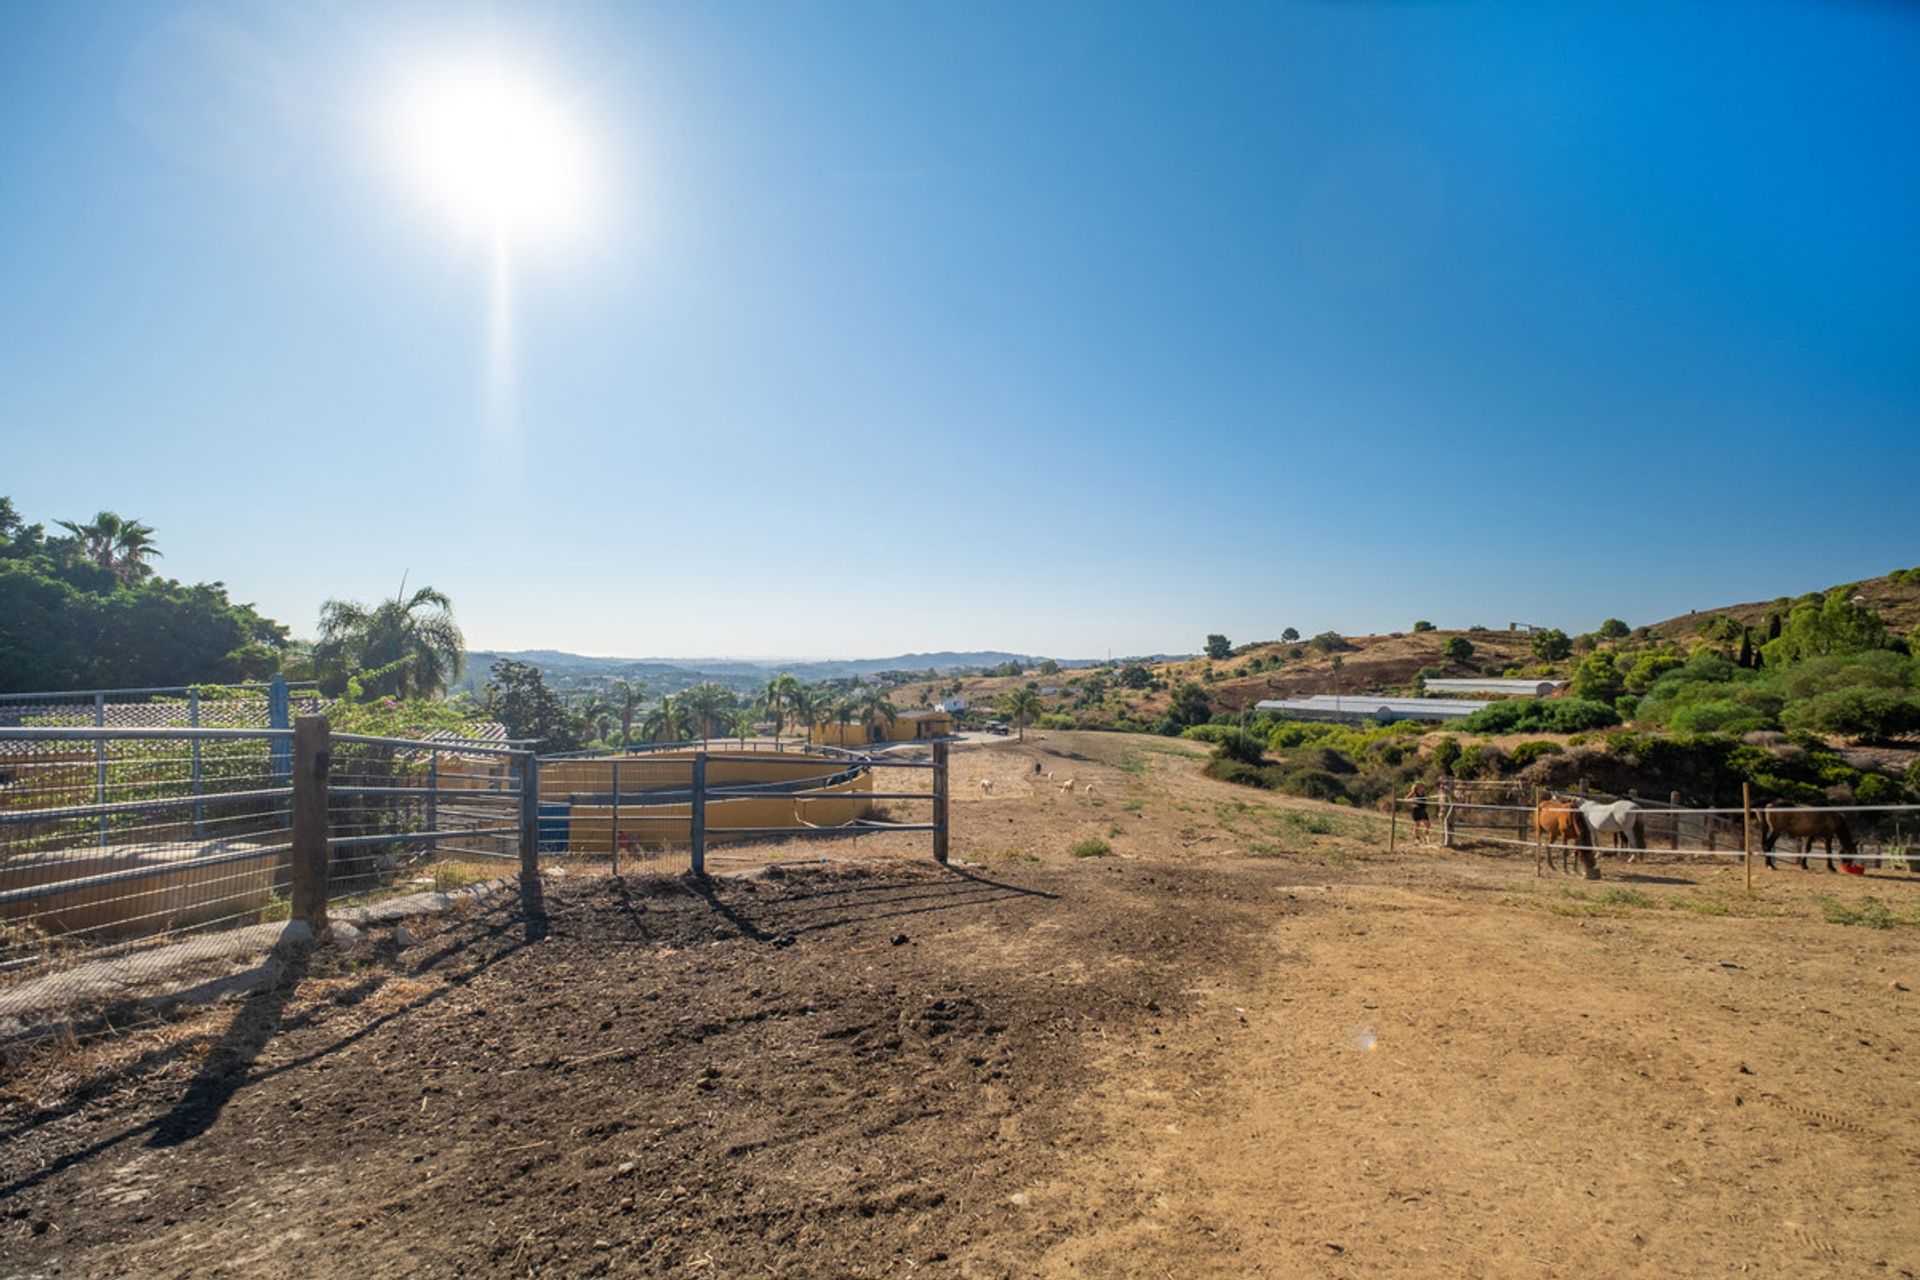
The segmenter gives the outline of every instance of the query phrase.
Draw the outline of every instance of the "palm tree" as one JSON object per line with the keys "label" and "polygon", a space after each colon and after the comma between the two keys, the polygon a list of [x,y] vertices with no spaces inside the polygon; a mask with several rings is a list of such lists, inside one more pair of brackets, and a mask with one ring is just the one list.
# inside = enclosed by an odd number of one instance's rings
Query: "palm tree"
{"label": "palm tree", "polygon": [[831,714],[841,727],[840,738],[840,745],[845,747],[848,727],[858,714],[858,706],[851,700],[841,700],[833,706]]}
{"label": "palm tree", "polygon": [[574,708],[577,714],[589,724],[597,741],[603,741],[609,737],[612,726],[617,720],[617,708],[608,700],[596,694],[587,694],[577,700]]}
{"label": "palm tree", "polygon": [[871,729],[879,729],[882,724],[892,725],[897,717],[897,710],[882,686],[863,686],[856,691],[855,702],[863,720]]}
{"label": "palm tree", "polygon": [[796,682],[794,687],[787,692],[785,705],[788,717],[795,723],[804,727],[810,739],[814,728],[827,714],[826,698],[816,689]]}
{"label": "palm tree", "polygon": [[713,727],[716,721],[730,714],[737,704],[737,697],[732,691],[714,682],[708,681],[696,685],[681,694],[683,704],[699,721],[703,740],[713,737]]}
{"label": "palm tree", "polygon": [[1019,740],[1024,742],[1024,727],[1041,713],[1043,705],[1037,690],[1029,686],[1020,686],[1008,692],[1002,700],[1001,710],[1016,722],[1019,732]]}
{"label": "palm tree", "polygon": [[646,686],[641,682],[618,679],[610,683],[605,701],[618,718],[621,729],[621,744],[624,749],[631,745],[634,720],[647,695]]}
{"label": "palm tree", "polygon": [[793,698],[802,688],[799,681],[789,673],[783,673],[769,680],[762,694],[763,703],[774,724],[776,745],[778,745],[787,713],[793,709]]}
{"label": "palm tree", "polygon": [[754,734],[760,722],[759,707],[751,705],[738,707],[733,713],[730,728],[744,749],[745,740]]}
{"label": "palm tree", "polygon": [[465,660],[464,639],[452,616],[450,598],[432,587],[421,587],[410,598],[399,595],[370,608],[352,601],[328,600],[322,606],[314,663],[328,692],[340,692],[356,677],[365,696],[426,697],[441,695],[458,676]]}
{"label": "palm tree", "polygon": [[152,573],[148,560],[162,555],[153,542],[154,528],[134,519],[125,519],[113,512],[102,510],[89,522],[58,521],[79,543],[83,554],[100,567],[114,573],[123,583],[136,581]]}
{"label": "palm tree", "polygon": [[693,735],[690,716],[682,701],[670,696],[663,696],[659,703],[650,710],[642,720],[641,729],[643,735],[651,742],[669,742],[685,740]]}

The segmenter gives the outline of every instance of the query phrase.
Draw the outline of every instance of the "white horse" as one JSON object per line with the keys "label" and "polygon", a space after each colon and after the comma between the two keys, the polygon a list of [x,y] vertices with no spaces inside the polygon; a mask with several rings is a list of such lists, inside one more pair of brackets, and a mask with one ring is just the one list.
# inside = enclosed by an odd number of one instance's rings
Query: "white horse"
{"label": "white horse", "polygon": [[1626,849],[1625,860],[1630,863],[1636,860],[1637,852],[1645,848],[1643,812],[1633,801],[1622,800],[1609,803],[1585,801],[1578,806],[1598,844],[1598,837],[1604,834],[1612,836],[1615,850]]}

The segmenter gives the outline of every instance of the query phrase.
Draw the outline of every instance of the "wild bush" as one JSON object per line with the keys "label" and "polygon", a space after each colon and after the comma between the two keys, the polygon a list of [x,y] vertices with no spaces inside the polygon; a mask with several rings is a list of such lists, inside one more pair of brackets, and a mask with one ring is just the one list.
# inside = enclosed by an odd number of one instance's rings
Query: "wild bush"
{"label": "wild bush", "polygon": [[1523,769],[1545,756],[1562,753],[1563,748],[1558,744],[1550,741],[1536,740],[1517,744],[1508,755],[1514,770]]}
{"label": "wild bush", "polygon": [[1218,759],[1230,760],[1259,767],[1265,761],[1266,741],[1258,735],[1237,729],[1230,729],[1216,741],[1214,757]]}
{"label": "wild bush", "polygon": [[1554,699],[1511,699],[1491,703],[1460,722],[1464,730],[1475,733],[1553,732],[1569,733],[1600,728],[1619,723],[1619,715],[1604,703],[1569,697]]}

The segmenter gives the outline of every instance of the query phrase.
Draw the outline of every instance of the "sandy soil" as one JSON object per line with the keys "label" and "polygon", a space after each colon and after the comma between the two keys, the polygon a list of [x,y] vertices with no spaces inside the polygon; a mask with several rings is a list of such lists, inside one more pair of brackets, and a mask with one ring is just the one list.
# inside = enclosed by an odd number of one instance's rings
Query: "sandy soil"
{"label": "sandy soil", "polygon": [[[1727,864],[1608,863],[1601,885],[1534,876],[1531,862],[1486,851],[1385,853],[1377,818],[1213,784],[1181,743],[1055,734],[956,755],[956,871],[926,865],[924,837],[876,836],[849,851],[863,860],[712,882],[551,878],[543,924],[511,901],[316,957],[299,983],[160,1028],[13,1062],[0,1095],[0,1275],[549,1275],[832,1276],[1913,1275],[1920,1270],[1920,1107],[1911,1084],[1920,1010],[1920,885],[1903,877],[1764,872],[1753,899]],[[1087,835],[1108,840],[1110,856],[1074,859],[1065,851]]]}

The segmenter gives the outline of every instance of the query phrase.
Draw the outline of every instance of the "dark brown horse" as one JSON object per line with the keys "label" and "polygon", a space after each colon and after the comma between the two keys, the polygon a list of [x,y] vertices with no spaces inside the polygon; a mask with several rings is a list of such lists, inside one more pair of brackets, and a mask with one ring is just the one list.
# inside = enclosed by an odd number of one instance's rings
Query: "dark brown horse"
{"label": "dark brown horse", "polygon": [[1834,843],[1838,839],[1843,861],[1852,861],[1858,849],[1845,815],[1833,810],[1789,805],[1774,801],[1761,810],[1762,848],[1768,869],[1774,867],[1773,850],[1781,836],[1796,836],[1802,840],[1801,868],[1810,869],[1808,856],[1816,839],[1824,841],[1828,871],[1835,872]]}
{"label": "dark brown horse", "polygon": [[1575,854],[1587,880],[1601,879],[1594,852],[1591,828],[1580,810],[1579,801],[1554,797],[1540,803],[1534,811],[1533,826],[1536,842],[1536,875],[1540,874],[1540,857],[1543,849],[1547,867],[1553,868],[1555,845],[1562,846],[1562,870],[1572,874]]}

